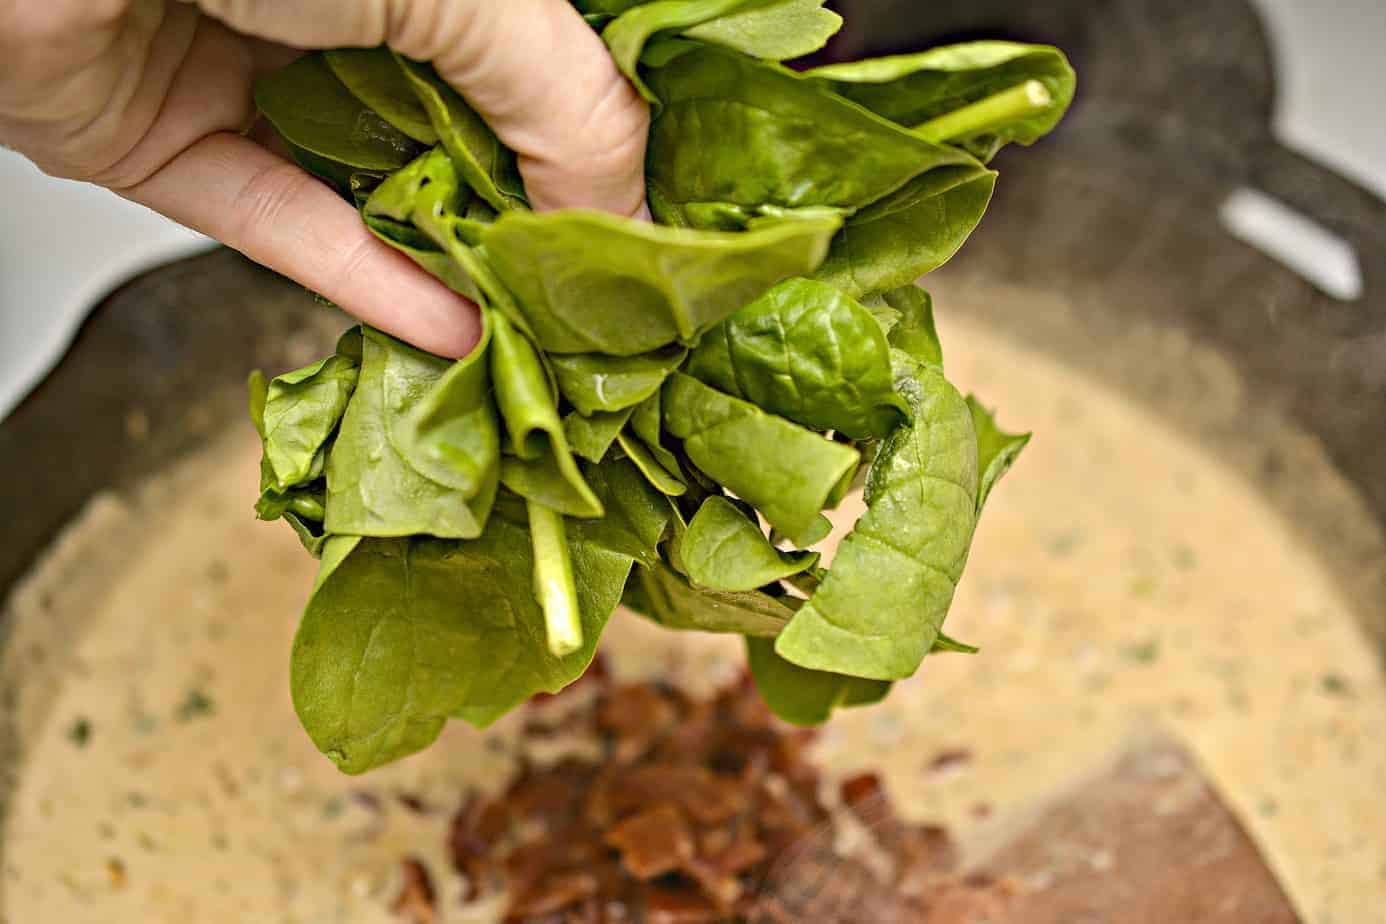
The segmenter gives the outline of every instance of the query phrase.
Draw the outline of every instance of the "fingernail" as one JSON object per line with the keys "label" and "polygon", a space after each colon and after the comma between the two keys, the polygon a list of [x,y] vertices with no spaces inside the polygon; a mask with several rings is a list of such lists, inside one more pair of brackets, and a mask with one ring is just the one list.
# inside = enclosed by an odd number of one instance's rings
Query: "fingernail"
{"label": "fingernail", "polygon": [[652,213],[650,208],[648,202],[643,202],[633,217],[638,220],[653,223],[653,218]]}

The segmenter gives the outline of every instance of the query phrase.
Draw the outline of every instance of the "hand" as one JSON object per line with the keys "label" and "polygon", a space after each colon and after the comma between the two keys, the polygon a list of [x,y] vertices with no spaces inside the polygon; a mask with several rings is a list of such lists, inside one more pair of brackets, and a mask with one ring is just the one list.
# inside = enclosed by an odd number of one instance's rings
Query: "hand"
{"label": "hand", "polygon": [[367,233],[354,210],[322,184],[245,134],[256,123],[252,83],[308,48],[388,45],[413,58],[431,61],[518,155],[527,191],[535,208],[595,207],[633,216],[644,207],[643,165],[649,110],[612,62],[602,42],[565,0],[104,0],[0,0],[0,141],[28,156],[49,174],[95,182],[219,240],[326,296],[362,320],[437,354],[462,356],[476,341],[480,325],[475,307]]}

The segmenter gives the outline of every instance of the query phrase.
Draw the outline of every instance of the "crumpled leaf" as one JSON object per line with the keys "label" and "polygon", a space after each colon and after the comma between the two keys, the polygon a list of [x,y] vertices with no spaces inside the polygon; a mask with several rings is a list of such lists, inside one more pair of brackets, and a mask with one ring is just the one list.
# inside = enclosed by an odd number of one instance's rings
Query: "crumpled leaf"
{"label": "crumpled leaf", "polygon": [[753,208],[769,206],[791,209],[824,206],[850,210],[863,208],[920,176],[945,166],[979,166],[959,148],[930,143],[897,125],[841,98],[821,82],[807,79],[783,67],[710,46],[699,46],[646,75],[649,85],[663,104],[652,122],[647,169],[657,219],[687,224],[690,203],[724,203]]}
{"label": "crumpled leaf", "polygon": [[842,432],[855,439],[885,436],[903,416],[904,401],[894,392],[888,343],[873,315],[864,307],[825,283],[791,278],[732,316],[704,337],[689,362],[688,373],[710,385],[809,428]]}
{"label": "crumpled leaf", "polygon": [[401,451],[401,443],[390,438],[395,416],[407,408],[400,406],[420,378],[442,379],[451,362],[426,354],[369,327],[364,330],[363,356],[357,388],[343,418],[326,467],[327,491],[325,530],[334,535],[398,537],[420,534],[445,538],[472,538],[481,534],[494,497],[498,472],[493,465],[471,494],[435,480],[418,468],[429,468],[431,463],[417,456],[413,461]]}
{"label": "crumpled leaf", "polygon": [[954,139],[986,161],[1007,143],[1032,144],[1055,127],[1072,101],[1076,83],[1074,72],[1062,52],[1054,47],[1001,41],[981,41],[938,47],[919,53],[823,66],[807,72],[810,77],[825,81],[836,92],[901,125],[912,127],[1032,79],[1041,81],[1052,99],[1049,105],[1043,109],[977,134]]}
{"label": "crumpled leaf", "polygon": [[668,628],[773,638],[793,616],[793,610],[781,600],[760,592],[726,592],[695,589],[680,575],[666,565],[661,564],[651,567],[639,567],[623,601],[631,609]]}
{"label": "crumpled leaf", "polygon": [[747,636],[746,641],[748,663],[757,691],[776,716],[791,724],[809,726],[825,723],[836,708],[867,705],[879,702],[887,696],[892,685],[888,682],[806,669],[777,655],[773,639]]}
{"label": "crumpled leaf", "polygon": [[979,166],[953,166],[927,172],[896,192],[858,212],[848,221],[814,278],[834,286],[853,297],[904,287],[948,261],[968,238],[983,216],[994,188],[996,173]]}
{"label": "crumpled leaf", "polygon": [[771,545],[756,522],[750,519],[730,501],[723,497],[714,496],[705,500],[689,523],[680,547],[680,552],[687,576],[695,586],[721,591],[752,591],[813,567],[820,556],[813,552],[783,552]]}
{"label": "crumpled leaf", "polygon": [[783,222],[740,233],[704,232],[659,226],[598,212],[571,210],[541,214],[512,212],[502,215],[485,233],[485,247],[499,280],[512,292],[541,349],[554,353],[602,353],[623,358],[649,352],[676,342],[691,344],[708,329],[785,278],[812,272],[820,263],[839,222],[833,218]]}
{"label": "crumpled leaf", "polygon": [[682,364],[687,355],[686,348],[676,345],[649,353],[626,357],[616,357],[599,354],[557,355],[549,358],[561,393],[582,414],[589,416],[599,412],[612,412],[634,407],[658,392],[665,379]]}
{"label": "crumpled leaf", "polygon": [[355,97],[405,135],[423,144],[432,145],[440,140],[426,109],[422,104],[400,64],[386,47],[368,49],[360,48],[329,49],[323,53],[326,62],[335,75]]}
{"label": "crumpled leaf", "polygon": [[1031,438],[1031,433],[1011,434],[999,429],[992,413],[974,396],[969,395],[967,399],[977,437],[979,460],[978,464],[979,478],[977,509],[979,514],[995,484],[1009,469]]}
{"label": "crumpled leaf", "polygon": [[684,30],[683,35],[688,38],[728,48],[750,56],[773,61],[783,61],[811,54],[819,50],[842,28],[843,20],[839,15],[822,7],[825,0],[780,0],[747,8]]}
{"label": "crumpled leaf", "polygon": [[790,536],[806,533],[814,526],[835,484],[860,461],[857,451],[709,387],[684,373],[677,373],[664,385],[664,429],[683,441],[683,448],[695,465],[740,498],[753,505],[774,526]]}
{"label": "crumpled leaf", "polygon": [[817,591],[775,642],[778,655],[802,667],[878,680],[898,680],[912,675],[935,642],[965,563],[976,519],[978,487],[977,441],[968,404],[936,368],[922,365],[897,352],[897,385],[911,406],[911,419],[883,441],[868,476],[865,498],[868,508],[838,548],[832,567]]}
{"label": "crumpled leaf", "polygon": [[358,100],[334,74],[321,54],[308,54],[257,82],[255,96],[257,107],[289,143],[307,152],[356,169],[389,172],[404,166],[419,152],[418,144]]}

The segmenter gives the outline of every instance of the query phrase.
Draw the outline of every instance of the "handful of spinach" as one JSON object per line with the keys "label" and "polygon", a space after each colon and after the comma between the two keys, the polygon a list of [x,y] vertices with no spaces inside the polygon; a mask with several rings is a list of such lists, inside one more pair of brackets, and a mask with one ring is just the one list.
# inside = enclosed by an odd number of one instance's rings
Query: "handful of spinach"
{"label": "handful of spinach", "polygon": [[[795,723],[823,722],[834,708],[878,701],[932,650],[970,650],[940,632],[985,498],[1029,437],[1003,433],[978,401],[963,398],[944,377],[929,297],[912,283],[953,255],[981,218],[996,176],[985,164],[1007,142],[1032,143],[1056,124],[1073,96],[1074,76],[1062,54],[1053,48],[987,41],[797,73],[775,62],[817,50],[841,23],[816,0],[574,0],[654,109],[647,173],[654,224],[585,211],[530,212],[512,153],[430,67],[381,49],[344,49],[306,56],[260,83],[256,101],[301,163],[356,204],[372,232],[482,307],[483,340],[459,362],[428,355],[369,327],[348,330],[332,356],[269,381],[251,376],[251,413],[264,445],[259,517],[285,519],[322,564],[293,649],[291,692],[310,737],[344,771],[355,774],[428,746],[450,717],[484,726],[536,693],[559,691],[587,668],[607,619],[620,603],[670,628],[743,634],[757,688],[776,712]],[[867,508],[827,571],[810,548],[827,534],[827,510],[863,481]]]}

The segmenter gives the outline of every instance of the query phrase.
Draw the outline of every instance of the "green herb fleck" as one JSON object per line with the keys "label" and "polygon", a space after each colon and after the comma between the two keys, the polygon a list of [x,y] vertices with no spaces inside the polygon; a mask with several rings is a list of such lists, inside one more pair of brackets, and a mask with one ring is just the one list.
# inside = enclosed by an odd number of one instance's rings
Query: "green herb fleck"
{"label": "green herb fleck", "polygon": [[182,703],[177,707],[176,714],[178,720],[185,723],[214,713],[215,705],[212,699],[200,689],[194,687],[187,694]]}
{"label": "green herb fleck", "polygon": [[79,717],[73,723],[68,732],[68,739],[79,748],[84,748],[89,744],[93,729],[91,722],[86,717]]}

